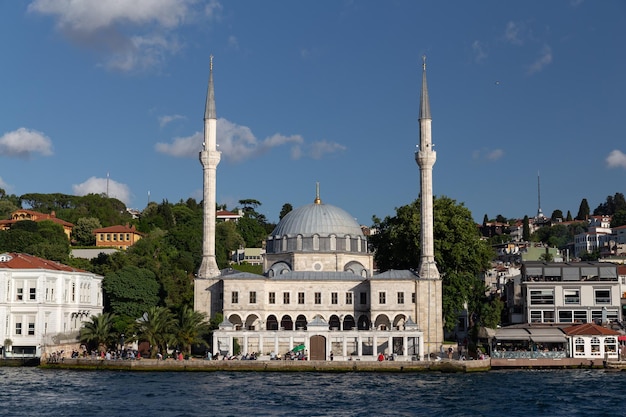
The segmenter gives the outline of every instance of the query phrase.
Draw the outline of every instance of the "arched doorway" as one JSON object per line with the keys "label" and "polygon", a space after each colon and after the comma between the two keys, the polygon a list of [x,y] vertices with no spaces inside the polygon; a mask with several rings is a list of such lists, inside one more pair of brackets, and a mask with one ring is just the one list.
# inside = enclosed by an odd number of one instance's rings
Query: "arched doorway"
{"label": "arched doorway", "polygon": [[310,349],[309,360],[326,360],[326,337],[319,335],[315,335],[310,338]]}
{"label": "arched doorway", "polygon": [[295,322],[296,326],[296,329],[301,330],[306,330],[307,328],[307,320],[305,316],[303,315],[298,315]]}
{"label": "arched doorway", "polygon": [[344,319],[343,330],[351,330],[356,326],[354,318],[352,315],[347,315]]}
{"label": "arched doorway", "polygon": [[370,322],[366,315],[361,315],[358,320],[358,329],[361,330],[368,330],[370,327]]}
{"label": "arched doorway", "polygon": [[281,320],[281,321],[280,325],[282,329],[287,330],[293,330],[293,323],[292,318],[288,315],[284,315]]}
{"label": "arched doorway", "polygon": [[269,330],[278,330],[279,327],[277,319],[275,315],[271,315],[267,317],[266,324],[266,329]]}
{"label": "arched doorway", "polygon": [[329,329],[332,330],[339,330],[341,326],[340,320],[338,316],[336,315],[332,315],[329,319]]}

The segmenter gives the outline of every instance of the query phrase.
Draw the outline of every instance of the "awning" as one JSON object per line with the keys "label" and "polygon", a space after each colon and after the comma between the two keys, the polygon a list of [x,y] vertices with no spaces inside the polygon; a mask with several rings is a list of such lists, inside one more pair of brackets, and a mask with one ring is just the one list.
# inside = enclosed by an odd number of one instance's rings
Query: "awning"
{"label": "awning", "polygon": [[500,341],[519,341],[526,340],[526,341],[530,340],[530,336],[529,332],[525,329],[521,328],[501,328],[496,331],[495,338]]}
{"label": "awning", "polygon": [[550,336],[546,335],[544,336],[531,336],[531,340],[534,342],[539,343],[566,343],[567,339],[563,336]]}
{"label": "awning", "polygon": [[531,334],[531,341],[538,343],[566,343],[567,341],[566,336],[563,331],[559,328],[532,328],[528,330]]}
{"label": "awning", "polygon": [[621,341],[626,341],[626,336],[618,336],[618,340]]}

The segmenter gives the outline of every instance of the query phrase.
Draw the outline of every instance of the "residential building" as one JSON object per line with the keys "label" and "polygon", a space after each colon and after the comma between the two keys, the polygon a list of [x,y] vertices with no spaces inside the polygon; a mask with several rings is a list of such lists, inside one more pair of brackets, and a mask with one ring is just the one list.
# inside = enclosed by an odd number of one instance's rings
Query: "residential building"
{"label": "residential building", "polygon": [[0,231],[10,229],[16,222],[28,220],[36,222],[47,221],[51,221],[62,226],[65,233],[69,241],[74,224],[63,220],[56,217],[56,213],[53,211],[49,214],[37,212],[32,210],[20,209],[13,212],[10,219],[6,220],[0,220]]}
{"label": "residential building", "polygon": [[265,253],[265,249],[261,248],[241,248],[237,250],[232,252],[232,256],[231,261],[238,264],[246,263],[252,265],[263,265],[263,257]]}
{"label": "residential building", "polygon": [[96,247],[111,247],[124,250],[133,245],[145,235],[137,230],[135,226],[131,226],[127,225],[118,225],[96,229],[92,232],[96,235]]}
{"label": "residential building", "polygon": [[522,278],[521,283],[525,317],[526,323],[589,323],[606,324],[606,321],[621,321],[621,289],[616,265],[608,263],[591,262],[556,263],[534,262],[524,262],[522,266]]}
{"label": "residential building", "polygon": [[46,346],[57,345],[66,341],[76,342],[79,330],[89,317],[103,312],[102,276],[44,259],[21,253],[0,253],[0,340],[3,344],[3,354],[8,357],[40,357],[46,353]]}

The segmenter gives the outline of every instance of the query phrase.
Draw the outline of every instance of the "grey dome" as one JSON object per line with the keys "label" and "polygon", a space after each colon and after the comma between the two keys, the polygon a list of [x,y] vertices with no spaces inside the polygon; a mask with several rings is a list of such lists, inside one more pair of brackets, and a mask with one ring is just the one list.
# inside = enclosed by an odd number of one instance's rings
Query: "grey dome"
{"label": "grey dome", "polygon": [[342,209],[331,205],[319,203],[314,203],[297,208],[290,212],[281,220],[270,236],[276,237],[301,235],[304,236],[310,236],[316,234],[320,236],[325,236],[334,235],[338,237],[342,237],[348,235],[352,237],[364,237],[361,227],[349,213]]}

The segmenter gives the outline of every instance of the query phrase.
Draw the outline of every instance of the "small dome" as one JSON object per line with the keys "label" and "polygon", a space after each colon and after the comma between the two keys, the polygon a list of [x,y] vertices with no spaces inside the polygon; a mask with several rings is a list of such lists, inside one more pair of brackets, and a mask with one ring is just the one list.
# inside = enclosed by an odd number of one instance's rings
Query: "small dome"
{"label": "small dome", "polygon": [[353,217],[343,209],[330,205],[316,202],[311,204],[300,207],[288,213],[279,223],[271,234],[272,237],[293,236],[301,235],[304,236],[310,236],[316,234],[322,236],[336,235],[338,237],[342,237],[348,235],[352,237],[364,236],[360,226]]}

